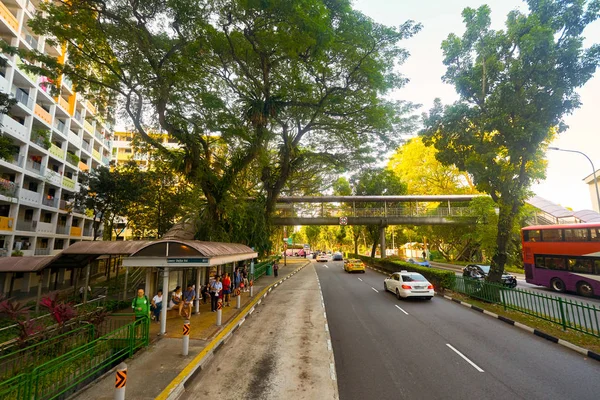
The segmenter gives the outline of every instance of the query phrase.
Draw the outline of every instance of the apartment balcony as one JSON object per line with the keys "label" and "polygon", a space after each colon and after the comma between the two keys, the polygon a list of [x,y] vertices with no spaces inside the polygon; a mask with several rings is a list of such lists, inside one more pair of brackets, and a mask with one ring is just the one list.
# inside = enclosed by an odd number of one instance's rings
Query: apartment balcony
{"label": "apartment balcony", "polygon": [[83,123],[84,129],[86,129],[90,134],[94,133],[94,128],[92,124],[91,124],[86,120],[84,120]]}
{"label": "apartment balcony", "polygon": [[59,106],[61,106],[68,114],[70,106],[69,105],[68,101],[67,101],[61,96],[58,97],[58,102]]}
{"label": "apartment balcony", "polygon": [[36,192],[23,188],[21,188],[19,192],[19,199],[22,201],[30,202],[31,203],[38,204],[41,202],[42,194],[38,192]]}
{"label": "apartment balcony", "polygon": [[83,236],[88,237],[93,237],[93,229],[90,227],[83,229]]}
{"label": "apartment balcony", "polygon": [[36,12],[35,6],[34,5],[31,1],[27,0],[25,0],[23,1],[25,9],[33,16],[35,16]]}
{"label": "apartment balcony", "polygon": [[52,223],[38,222],[37,225],[36,231],[37,233],[48,234],[53,234],[54,232],[54,227]]}
{"label": "apartment balcony", "polygon": [[19,26],[17,18],[16,18],[2,2],[0,2],[0,18],[5,21],[5,23],[9,26],[16,32],[18,31]]}
{"label": "apartment balcony", "polygon": [[25,169],[29,171],[37,174],[43,176],[44,174],[44,168],[41,163],[33,161],[34,160],[28,159],[27,160],[25,164]]}
{"label": "apartment balcony", "polygon": [[17,153],[17,154],[12,155],[12,158],[9,160],[5,160],[8,161],[12,164],[19,167],[23,167],[25,157]]}
{"label": "apartment balcony", "polygon": [[50,255],[51,253],[51,249],[49,248],[36,248],[34,252],[35,255],[38,256]]}
{"label": "apartment balcony", "polygon": [[17,89],[15,94],[15,98],[16,100],[27,108],[31,110],[33,109],[34,104],[33,99],[28,96],[23,90],[19,89]]}
{"label": "apartment balcony", "polygon": [[25,42],[35,50],[37,50],[39,46],[39,41],[33,37],[31,33],[25,29],[22,29],[21,37],[25,40]]}
{"label": "apartment balcony", "polygon": [[18,194],[19,190],[19,189],[18,185],[14,182],[1,178],[0,179],[0,195],[6,196],[7,197],[16,198]]}
{"label": "apartment balcony", "polygon": [[49,207],[57,207],[58,200],[53,197],[48,195],[42,198],[42,204]]}
{"label": "apartment balcony", "polygon": [[35,232],[37,225],[37,221],[33,221],[17,220],[16,229],[16,230],[20,231],[24,231]]}
{"label": "apartment balcony", "polygon": [[77,166],[79,161],[79,157],[78,157],[74,154],[67,152],[66,155],[66,161],[70,164],[74,166]]}
{"label": "apartment balcony", "polygon": [[49,153],[53,155],[58,158],[58,159],[63,160],[65,156],[65,151],[60,148],[54,144],[51,144],[50,148],[49,149]]}
{"label": "apartment balcony", "polygon": [[[68,77],[63,75],[62,79],[62,83],[68,90],[72,92],[72,82]],[[69,107],[67,107],[66,110],[69,110]]]}
{"label": "apartment balcony", "polygon": [[65,137],[67,136],[67,129],[65,123],[57,119],[54,124],[54,128],[59,132]]}
{"label": "apartment balcony", "polygon": [[95,106],[89,101],[87,101],[86,104],[87,107],[90,112],[95,115],[97,112],[97,110]]}
{"label": "apartment balcony", "polygon": [[66,177],[63,177],[62,183],[63,187],[68,188],[66,189],[74,190],[75,188],[75,181],[65,176]]}
{"label": "apartment balcony", "polygon": [[45,177],[49,183],[54,184],[52,185],[60,186],[62,179],[60,174],[52,170],[48,169],[46,171]]}
{"label": "apartment balcony", "polygon": [[72,202],[64,200],[60,200],[59,203],[59,209],[66,211],[72,209]]}
{"label": "apartment balcony", "polygon": [[81,149],[82,149],[91,154],[92,152],[92,144],[87,142],[84,140],[82,140]]}
{"label": "apartment balcony", "polygon": [[70,231],[70,226],[68,226],[65,224],[60,224],[60,222],[57,226],[56,230],[56,234],[63,234],[65,235],[69,233]]}
{"label": "apartment balcony", "polygon": [[92,152],[92,154],[93,158],[100,162],[101,160],[101,155],[99,151],[95,149]]}
{"label": "apartment balcony", "polygon": [[87,164],[83,163],[84,162],[79,161],[78,166],[80,170],[85,172],[89,170],[89,166],[88,168]]}
{"label": "apartment balcony", "polygon": [[70,230],[70,236],[82,236],[82,228],[78,227],[72,226]]}
{"label": "apartment balcony", "polygon": [[38,79],[38,76],[32,72],[27,71],[23,66],[27,64],[19,57],[21,56],[16,55],[15,57],[16,63],[19,68],[19,70],[27,76],[32,82],[36,83]]}
{"label": "apartment balcony", "polygon": [[49,125],[51,126],[52,124],[52,118],[51,114],[38,104],[37,105],[36,103],[34,112],[36,116],[37,116]]}
{"label": "apartment balcony", "polygon": [[14,225],[14,218],[6,217],[0,217],[0,231],[13,231]]}
{"label": "apartment balcony", "polygon": [[0,124],[2,124],[2,130],[6,132],[12,136],[17,138],[25,142],[28,140],[28,133],[26,127],[5,114],[6,115],[0,115]]}
{"label": "apartment balcony", "polygon": [[105,165],[109,165],[110,161],[110,158],[106,156],[102,156],[102,163]]}
{"label": "apartment balcony", "polygon": [[8,93],[10,88],[8,81],[4,76],[0,75],[0,92]]}
{"label": "apartment balcony", "polygon": [[72,143],[77,147],[81,147],[82,145],[82,141],[80,137],[79,139],[79,136],[70,130],[68,132],[68,140]]}

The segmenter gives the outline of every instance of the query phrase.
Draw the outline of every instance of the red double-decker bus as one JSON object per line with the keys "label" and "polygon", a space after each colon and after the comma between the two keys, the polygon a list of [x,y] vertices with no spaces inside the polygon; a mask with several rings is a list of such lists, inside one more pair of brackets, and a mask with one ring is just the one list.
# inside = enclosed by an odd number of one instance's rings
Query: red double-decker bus
{"label": "red double-decker bus", "polygon": [[527,283],[535,284],[548,287],[558,292],[573,291],[583,296],[589,297],[600,294],[600,224],[596,223],[581,224],[531,226],[521,229],[523,259]]}

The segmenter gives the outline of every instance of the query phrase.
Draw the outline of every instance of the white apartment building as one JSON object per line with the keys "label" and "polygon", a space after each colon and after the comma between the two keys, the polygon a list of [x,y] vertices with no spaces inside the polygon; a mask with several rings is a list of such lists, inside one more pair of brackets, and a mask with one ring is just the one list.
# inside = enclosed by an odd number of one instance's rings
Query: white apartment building
{"label": "white apartment building", "polygon": [[[112,143],[112,164],[117,165],[122,164],[130,160],[134,160],[141,169],[145,169],[149,167],[151,160],[149,153],[139,152],[132,145],[133,137],[134,133],[125,131],[121,132],[117,130],[114,134],[114,140]],[[161,143],[164,147],[173,149],[180,147],[179,142],[165,133],[155,133],[151,134],[153,138]]]}
{"label": "white apartment building", "polygon": [[[1,131],[3,135],[12,139],[15,151],[11,160],[0,160],[0,256],[22,255],[55,255],[76,241],[92,240],[92,218],[81,209],[73,209],[70,199],[79,189],[78,177],[80,172],[92,170],[101,165],[109,165],[111,152],[111,128],[97,112],[95,105],[73,91],[71,82],[67,78],[59,79],[60,95],[53,98],[47,78],[24,71],[21,67],[26,61],[17,56],[2,55],[7,65],[0,68],[0,92],[10,93],[19,102],[12,107],[7,115],[0,116]],[[37,49],[57,57],[65,57],[62,48],[51,45],[30,31],[27,22],[32,18],[35,11],[34,3],[28,0],[0,0],[0,39],[24,49]],[[40,136],[38,132],[47,132],[50,144]]]}

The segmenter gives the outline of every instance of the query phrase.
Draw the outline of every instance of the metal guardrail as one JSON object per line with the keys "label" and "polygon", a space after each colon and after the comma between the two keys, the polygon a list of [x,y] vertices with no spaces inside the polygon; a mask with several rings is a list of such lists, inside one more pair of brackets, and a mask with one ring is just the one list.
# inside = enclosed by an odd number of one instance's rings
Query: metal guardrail
{"label": "metal guardrail", "polygon": [[286,208],[277,210],[275,217],[282,218],[288,217],[301,218],[334,217],[339,217],[343,216],[350,217],[469,217],[473,216],[473,210],[467,207],[440,207],[432,209],[423,206],[403,207],[384,207],[362,208],[341,207],[331,208],[321,208],[313,206],[308,206],[301,208]]}
{"label": "metal guardrail", "polygon": [[600,309],[592,305],[563,298],[517,289],[511,289],[501,285],[457,276],[452,290],[487,302],[499,304],[508,309],[516,311],[560,325],[565,329],[570,329],[600,338]]}
{"label": "metal guardrail", "polygon": [[[54,399],[66,397],[78,390],[124,359],[132,356],[135,351],[149,345],[149,318],[142,318],[122,326],[111,332],[39,365],[28,372],[17,375],[7,380],[0,382],[0,399],[22,400]],[[123,314],[123,316],[133,316],[130,314]]]}

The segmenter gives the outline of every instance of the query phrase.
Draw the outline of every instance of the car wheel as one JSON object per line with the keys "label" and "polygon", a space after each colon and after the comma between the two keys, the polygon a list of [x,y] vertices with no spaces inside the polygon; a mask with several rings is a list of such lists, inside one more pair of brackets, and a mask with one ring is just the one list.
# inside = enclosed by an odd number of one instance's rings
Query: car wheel
{"label": "car wheel", "polygon": [[582,282],[584,281],[577,283],[577,293],[582,296],[587,297],[592,297],[594,296],[594,292],[592,286],[587,282]]}
{"label": "car wheel", "polygon": [[430,300],[428,301],[432,300],[433,296],[429,297],[426,297],[426,300]]}
{"label": "car wheel", "polygon": [[388,290],[387,285],[384,281],[384,291],[387,292]]}
{"label": "car wheel", "polygon": [[561,279],[557,278],[553,278],[551,281],[551,287],[554,291],[559,292],[564,292],[565,290],[565,285],[563,281]]}
{"label": "car wheel", "polygon": [[398,289],[396,289],[396,296],[398,300],[402,300],[402,298]]}
{"label": "car wheel", "polygon": [[364,271],[363,269],[362,273],[366,273],[365,269]]}

